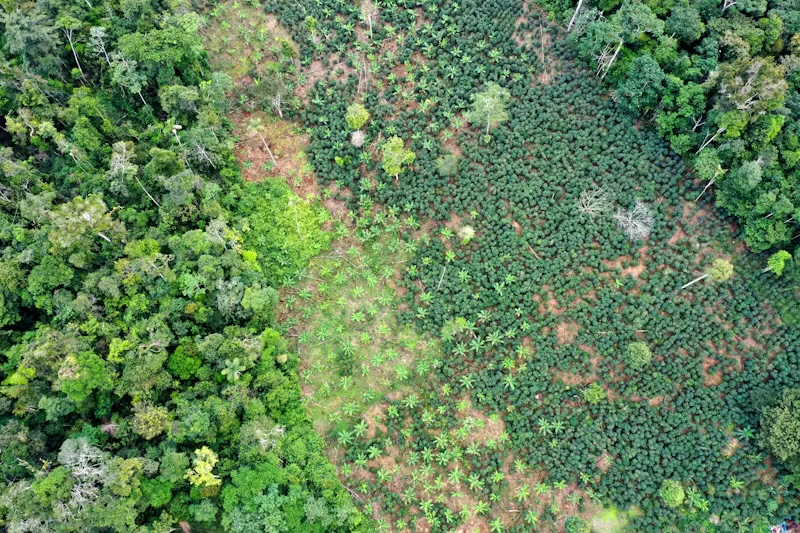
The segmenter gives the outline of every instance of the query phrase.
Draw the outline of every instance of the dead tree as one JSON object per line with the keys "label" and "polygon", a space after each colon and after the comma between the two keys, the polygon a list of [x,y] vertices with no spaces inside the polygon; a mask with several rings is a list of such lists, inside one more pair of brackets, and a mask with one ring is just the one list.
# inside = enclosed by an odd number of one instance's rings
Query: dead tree
{"label": "dead tree", "polygon": [[614,43],[608,43],[603,49],[600,54],[595,55],[594,59],[595,59],[598,65],[596,75],[600,76],[602,71],[601,79],[603,79],[606,75],[615,61],[624,42],[620,39],[612,55],[611,51],[614,47]]}
{"label": "dead tree", "polygon": [[593,218],[606,212],[611,209],[611,202],[608,194],[603,188],[598,188],[590,191],[583,191],[580,196],[577,203],[577,208],[580,213],[585,214]]}
{"label": "dead tree", "polygon": [[695,200],[695,204],[699,200],[708,189],[714,184],[716,180],[723,172],[721,167],[718,167],[714,175],[711,180],[710,180]]}
{"label": "dead tree", "polygon": [[575,23],[582,8],[583,2],[583,0],[578,0],[578,3],[571,19],[568,25],[567,31],[572,31],[573,28]]}
{"label": "dead tree", "polygon": [[86,80],[85,79],[85,75],[83,70],[76,50],[74,44],[74,27],[63,27],[63,31],[67,39],[73,53],[74,58],[82,79]]}
{"label": "dead tree", "polygon": [[654,224],[654,217],[650,208],[642,200],[637,200],[633,209],[628,211],[619,210],[613,217],[620,228],[631,241],[642,240],[648,238]]}
{"label": "dead tree", "polygon": [[721,127],[711,136],[710,133],[706,133],[706,136],[703,142],[696,152],[698,154],[706,147],[712,142],[713,142],[718,135],[724,132],[727,128]]}

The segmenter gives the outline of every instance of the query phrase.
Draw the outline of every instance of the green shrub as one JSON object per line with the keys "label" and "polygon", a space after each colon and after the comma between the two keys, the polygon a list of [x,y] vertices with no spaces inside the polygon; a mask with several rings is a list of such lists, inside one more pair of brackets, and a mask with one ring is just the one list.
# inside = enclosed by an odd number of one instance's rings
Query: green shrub
{"label": "green shrub", "polygon": [[675,508],[681,506],[685,498],[685,494],[683,486],[679,481],[671,480],[664,480],[661,485],[659,495],[668,507]]}
{"label": "green shrub", "polygon": [[592,382],[583,392],[583,396],[584,400],[591,404],[597,404],[606,399],[608,394],[606,390],[600,385],[596,382]]}
{"label": "green shrub", "polygon": [[591,528],[588,522],[584,519],[580,517],[576,516],[569,516],[565,521],[564,525],[565,529],[565,533],[590,533]]}
{"label": "green shrub", "polygon": [[647,365],[652,360],[652,354],[647,344],[643,342],[634,342],[629,344],[626,351],[626,362],[628,366],[634,369],[639,369]]}

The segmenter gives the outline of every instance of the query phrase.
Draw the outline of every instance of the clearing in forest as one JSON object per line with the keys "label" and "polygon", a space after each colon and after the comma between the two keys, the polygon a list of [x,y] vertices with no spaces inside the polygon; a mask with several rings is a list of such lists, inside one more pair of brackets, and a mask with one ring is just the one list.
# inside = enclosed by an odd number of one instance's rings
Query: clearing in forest
{"label": "clearing in forest", "polygon": [[[514,0],[374,4],[320,0],[298,9],[295,1],[273,0],[266,6],[289,31],[299,56],[283,63],[293,73],[309,144],[304,152],[322,190],[353,213],[351,229],[359,243],[344,242],[316,261],[286,305],[306,364],[303,377],[310,412],[330,438],[333,460],[351,492],[375,517],[380,530],[560,531],[584,520],[598,529],[666,530],[687,519],[699,528],[714,523],[723,529],[768,515],[773,473],[751,438],[758,419],[758,400],[789,381],[798,364],[789,347],[797,343],[797,333],[784,327],[754,287],[755,267],[750,258],[732,254],[730,227],[714,214],[699,211],[685,185],[688,170],[668,146],[617,108],[590,73],[579,68],[562,35],[535,11]],[[687,495],[681,506],[668,506],[661,493],[677,482]],[[365,106],[365,120],[345,120],[354,102]],[[416,371],[413,391],[395,367],[407,378]],[[681,290],[688,281],[707,274],[700,282]],[[396,327],[413,323],[417,334]]]}

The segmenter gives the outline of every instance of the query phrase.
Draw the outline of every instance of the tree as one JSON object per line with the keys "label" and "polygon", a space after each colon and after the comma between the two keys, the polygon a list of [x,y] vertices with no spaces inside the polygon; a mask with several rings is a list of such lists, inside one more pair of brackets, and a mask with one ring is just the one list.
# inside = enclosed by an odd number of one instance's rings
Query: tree
{"label": "tree", "polygon": [[212,471],[218,460],[217,454],[206,446],[201,447],[203,448],[196,449],[192,460],[193,468],[186,472],[185,477],[194,486],[202,488],[213,488],[221,485],[221,480]]}
{"label": "tree", "polygon": [[7,49],[13,54],[18,54],[28,66],[35,68],[39,73],[46,74],[51,73],[57,69],[61,61],[56,52],[56,46],[58,42],[57,32],[50,19],[38,6],[25,5],[22,9],[18,8],[12,11],[5,13],[2,20],[5,26],[5,37]]}
{"label": "tree", "polygon": [[360,103],[355,102],[348,106],[345,118],[347,124],[350,129],[355,131],[360,130],[369,119],[370,115],[366,108]]}
{"label": "tree", "polygon": [[611,202],[610,195],[602,188],[596,188],[591,190],[581,192],[579,199],[577,203],[577,208],[580,213],[585,214],[593,218],[611,210]]}
{"label": "tree", "polygon": [[147,105],[146,101],[142,94],[142,90],[147,82],[145,75],[137,69],[138,62],[132,59],[128,59],[120,52],[114,52],[111,56],[111,78],[112,82],[138,95],[143,103]]}
{"label": "tree", "polygon": [[442,175],[448,177],[454,176],[458,169],[459,158],[454,154],[449,152],[435,159],[437,168]]}
{"label": "tree", "polygon": [[404,165],[409,165],[415,160],[415,152],[405,149],[403,141],[399,136],[393,136],[384,143],[381,148],[383,153],[382,168],[387,174],[395,176],[397,178],[402,171]]}
{"label": "tree", "polygon": [[176,84],[163,86],[159,90],[159,97],[162,109],[169,115],[185,119],[190,115],[197,112],[197,102],[200,97],[199,93],[196,87],[186,86]]}
{"label": "tree", "polygon": [[164,406],[158,406],[145,402],[139,402],[134,407],[134,414],[131,426],[134,432],[140,435],[147,440],[151,440],[165,431],[168,427],[170,422],[169,415],[169,411]]}
{"label": "tree", "polygon": [[688,5],[676,5],[673,9],[666,23],[666,32],[670,34],[674,34],[682,43],[689,44],[699,39],[705,30],[705,26],[696,8]]}
{"label": "tree", "polygon": [[95,389],[111,390],[111,377],[104,361],[92,351],[85,351],[74,355],[70,354],[66,356],[58,374],[61,381],[61,391],[65,393],[70,400],[78,404],[84,402]]}
{"label": "tree", "polygon": [[117,141],[112,147],[112,154],[109,163],[109,175],[112,185],[112,191],[128,195],[125,182],[132,177],[147,196],[158,208],[160,204],[144,186],[139,178],[138,165],[134,164],[135,152],[134,143],[129,141]]}
{"label": "tree", "polygon": [[78,196],[54,209],[50,214],[51,228],[48,237],[56,250],[67,249],[82,241],[85,234],[90,233],[99,237],[108,242],[112,242],[111,238],[105,233],[112,230],[116,232],[124,232],[124,227],[121,222],[114,220],[108,211],[101,195],[93,194],[85,198]]}
{"label": "tree", "polygon": [[800,469],[800,388],[790,388],[783,391],[780,398],[775,405],[765,407],[762,411],[760,425],[761,429],[759,437],[760,443],[779,459],[786,467],[796,472]]}
{"label": "tree", "polygon": [[359,130],[351,132],[350,141],[353,146],[357,148],[361,148],[365,142],[365,134],[363,130]]}
{"label": "tree", "polygon": [[702,180],[707,182],[705,186],[695,200],[696,203],[710,187],[727,172],[722,168],[720,159],[717,150],[713,149],[708,149],[700,153],[694,160],[693,167],[696,176]]}
{"label": "tree", "polygon": [[567,29],[568,31],[572,31],[575,25],[576,20],[577,20],[582,8],[583,0],[578,0],[578,2],[571,18],[568,24]]}
{"label": "tree", "polygon": [[784,250],[780,250],[772,254],[768,259],[767,266],[762,272],[766,272],[772,271],[777,276],[781,276],[786,265],[786,262],[792,260],[792,255],[788,252]]}
{"label": "tree", "polygon": [[752,58],[743,58],[727,63],[721,63],[717,69],[710,75],[708,83],[717,87],[718,93],[717,106],[721,112],[732,110],[742,111],[752,115],[756,115],[775,110],[782,104],[788,85],[785,79],[786,70],[784,66],[775,64],[773,57],[759,57]]}
{"label": "tree", "polygon": [[683,285],[680,290],[684,289],[710,276],[714,282],[723,282],[728,280],[734,273],[734,267],[730,262],[724,259],[719,258],[714,260],[713,264],[705,274]]}
{"label": "tree", "polygon": [[494,83],[489,83],[482,92],[478,93],[473,96],[473,109],[466,114],[467,120],[473,124],[485,125],[485,134],[488,135],[490,128],[495,127],[509,118],[506,106],[510,98],[510,93],[505,89]]}
{"label": "tree", "polygon": [[652,354],[646,343],[642,342],[634,342],[629,344],[626,350],[626,364],[633,369],[640,369],[647,365],[652,360]]}
{"label": "tree", "polygon": [[648,5],[638,1],[632,0],[625,0],[620,8],[611,19],[622,29],[622,38],[627,42],[634,43],[640,39],[646,32],[656,37],[660,36],[664,30],[664,22],[655,15]]}
{"label": "tree", "polygon": [[666,76],[657,62],[648,53],[636,57],[631,63],[624,81],[618,86],[617,93],[621,104],[633,112],[646,112],[656,107],[663,93],[663,86]]}
{"label": "tree", "polygon": [[89,44],[93,51],[95,56],[102,56],[110,67],[111,65],[111,59],[109,56],[106,46],[106,38],[107,40],[106,28],[99,26],[94,26],[90,28],[90,37]]}
{"label": "tree", "polygon": [[74,32],[82,27],[81,21],[71,16],[66,16],[61,18],[57,21],[57,25],[61,27],[68,41],[78,68],[80,73],[81,78],[86,78],[85,77],[75,46]]}
{"label": "tree", "polygon": [[684,489],[682,485],[679,481],[666,479],[662,481],[661,487],[659,491],[659,495],[668,507],[675,508],[680,507],[684,501],[685,497]]}

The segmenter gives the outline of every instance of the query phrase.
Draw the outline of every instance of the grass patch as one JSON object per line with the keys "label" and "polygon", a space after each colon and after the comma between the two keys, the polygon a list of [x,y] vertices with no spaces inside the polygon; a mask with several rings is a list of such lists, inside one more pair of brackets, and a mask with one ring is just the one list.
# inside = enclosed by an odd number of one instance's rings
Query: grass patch
{"label": "grass patch", "polygon": [[366,233],[362,227],[352,230],[340,222],[335,232],[339,236],[329,251],[313,259],[297,285],[285,293],[282,303],[290,334],[296,341],[301,363],[301,382],[309,415],[318,431],[325,435],[349,425],[371,407],[409,385],[417,378],[425,376],[439,356],[437,344],[431,339],[414,332],[410,326],[399,324],[395,310],[402,304],[394,283],[415,244],[400,238],[399,231],[402,224],[393,214],[385,218],[380,217]]}
{"label": "grass patch", "polygon": [[258,2],[242,2],[233,0],[219,3],[205,12],[205,23],[201,30],[209,56],[215,68],[225,72],[238,82],[254,73],[258,74],[266,71],[286,47],[296,50],[296,46],[287,33],[277,22],[274,17],[266,14]]}

